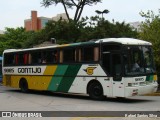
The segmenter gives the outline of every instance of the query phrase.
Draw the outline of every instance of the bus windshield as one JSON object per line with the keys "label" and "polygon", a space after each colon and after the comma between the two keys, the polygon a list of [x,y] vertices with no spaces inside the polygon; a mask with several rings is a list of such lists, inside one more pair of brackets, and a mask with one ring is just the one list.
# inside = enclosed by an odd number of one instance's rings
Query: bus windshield
{"label": "bus windshield", "polygon": [[152,50],[151,46],[125,46],[124,51],[123,57],[125,73],[127,75],[134,75],[147,74],[154,73],[155,71],[155,69],[153,61],[153,57]]}

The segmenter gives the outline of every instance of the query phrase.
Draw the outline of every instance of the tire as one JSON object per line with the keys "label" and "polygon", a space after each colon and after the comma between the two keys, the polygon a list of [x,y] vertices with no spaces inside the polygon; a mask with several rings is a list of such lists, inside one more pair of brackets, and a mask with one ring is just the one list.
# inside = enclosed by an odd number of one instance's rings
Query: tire
{"label": "tire", "polygon": [[23,80],[20,80],[19,86],[21,90],[21,92],[26,93],[28,92],[28,84],[26,80],[25,79],[21,79]]}
{"label": "tire", "polygon": [[100,83],[96,82],[94,82],[90,84],[88,90],[89,95],[92,99],[97,100],[103,100],[105,98],[103,94],[103,89]]}

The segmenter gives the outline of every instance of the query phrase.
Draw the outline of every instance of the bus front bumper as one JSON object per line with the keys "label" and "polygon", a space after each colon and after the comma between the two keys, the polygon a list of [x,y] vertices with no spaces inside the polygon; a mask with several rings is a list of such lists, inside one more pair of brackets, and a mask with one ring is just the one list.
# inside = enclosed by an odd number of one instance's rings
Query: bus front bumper
{"label": "bus front bumper", "polygon": [[125,97],[127,97],[139,95],[143,95],[156,92],[158,88],[158,84],[156,83],[152,84],[142,86],[130,87],[126,87],[125,93]]}

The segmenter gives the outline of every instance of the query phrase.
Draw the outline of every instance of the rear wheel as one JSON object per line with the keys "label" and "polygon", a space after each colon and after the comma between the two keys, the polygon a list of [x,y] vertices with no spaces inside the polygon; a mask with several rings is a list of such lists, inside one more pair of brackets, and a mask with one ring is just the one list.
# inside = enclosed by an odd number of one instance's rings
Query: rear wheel
{"label": "rear wheel", "polygon": [[28,84],[26,80],[25,79],[21,79],[23,80],[20,80],[19,86],[22,92],[26,93],[27,91],[28,93]]}
{"label": "rear wheel", "polygon": [[92,99],[99,100],[103,100],[104,99],[103,90],[103,89],[100,83],[96,82],[94,82],[90,84],[88,90],[89,95]]}

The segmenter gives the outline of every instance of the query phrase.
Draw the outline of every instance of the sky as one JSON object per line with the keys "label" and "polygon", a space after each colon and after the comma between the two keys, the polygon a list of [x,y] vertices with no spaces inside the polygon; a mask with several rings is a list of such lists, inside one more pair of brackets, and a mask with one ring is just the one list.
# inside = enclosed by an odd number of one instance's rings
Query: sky
{"label": "sky", "polygon": [[[97,15],[94,10],[98,10],[102,11],[107,8],[110,12],[109,13],[104,15],[105,19],[112,21],[114,18],[114,21],[122,22],[125,21],[126,23],[133,22],[142,21],[145,19],[140,16],[139,12],[143,11],[145,14],[148,10],[152,10],[156,14],[158,14],[158,9],[160,9],[160,0],[102,0],[102,2],[95,5],[95,4],[91,6],[85,6],[85,7],[82,14],[83,17],[88,16],[93,16]],[[26,19],[30,19],[31,15],[31,10],[36,10],[38,13],[38,17],[47,17],[51,18],[57,15],[58,14],[63,13],[65,12],[62,5],[58,4],[57,6],[53,5],[47,8],[43,7],[41,3],[43,1],[41,0],[0,0],[0,30],[5,30],[6,26],[7,27],[11,28],[24,27],[24,20]],[[73,17],[75,9],[70,9],[69,12],[70,16]]]}

